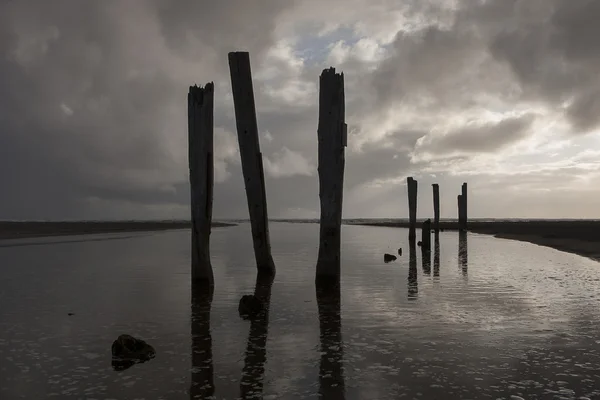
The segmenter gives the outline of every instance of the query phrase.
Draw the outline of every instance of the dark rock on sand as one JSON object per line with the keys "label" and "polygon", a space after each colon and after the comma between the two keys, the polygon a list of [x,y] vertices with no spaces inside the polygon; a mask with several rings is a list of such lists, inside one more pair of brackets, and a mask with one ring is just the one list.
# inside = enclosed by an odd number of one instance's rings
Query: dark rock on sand
{"label": "dark rock on sand", "polygon": [[258,316],[265,308],[263,304],[257,296],[253,295],[244,295],[240,300],[238,310],[240,317],[246,320],[252,320]]}
{"label": "dark rock on sand", "polygon": [[112,343],[112,365],[114,370],[119,371],[127,369],[136,364],[145,362],[155,357],[155,350],[151,345],[147,344],[144,340],[138,339],[126,334],[122,334]]}
{"label": "dark rock on sand", "polygon": [[401,256],[402,254],[402,248],[399,248],[398,251],[398,255]]}
{"label": "dark rock on sand", "polygon": [[417,244],[417,246],[420,246],[418,247],[422,246],[422,241],[418,241]]}
{"label": "dark rock on sand", "polygon": [[391,254],[385,253],[384,256],[384,262],[387,263],[394,261],[398,258],[397,257]]}

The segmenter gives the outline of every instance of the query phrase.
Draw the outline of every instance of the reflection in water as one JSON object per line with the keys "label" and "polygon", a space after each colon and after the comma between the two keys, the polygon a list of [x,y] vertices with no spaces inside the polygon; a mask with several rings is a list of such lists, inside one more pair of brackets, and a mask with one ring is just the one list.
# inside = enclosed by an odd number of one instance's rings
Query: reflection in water
{"label": "reflection in water", "polygon": [[341,311],[340,288],[339,282],[329,284],[325,283],[317,283],[317,298],[320,332],[321,350],[321,354],[319,376],[319,396],[324,399],[345,399],[345,387],[343,371],[343,345],[341,331]]}
{"label": "reflection in water", "polygon": [[192,285],[191,319],[192,339],[192,381],[190,391],[190,399],[205,399],[213,396],[215,390],[213,372],[212,337],[210,327],[210,317],[211,305],[214,291],[212,286],[211,285]]}
{"label": "reflection in water", "polygon": [[462,271],[463,276],[466,277],[468,272],[468,255],[467,236],[467,232],[459,232],[459,243],[458,254],[459,264]]}
{"label": "reflection in water", "polygon": [[437,232],[435,233],[434,242],[434,255],[433,276],[435,277],[439,277],[440,261],[440,252],[439,233]]}
{"label": "reflection in water", "polygon": [[416,249],[414,241],[411,241],[409,245],[409,262],[408,285],[408,300],[415,300],[418,296],[417,268],[417,262]]}
{"label": "reflection in water", "polygon": [[262,398],[264,373],[265,369],[266,355],[266,348],[268,328],[268,321],[271,292],[274,276],[270,275],[259,275],[257,277],[254,295],[260,300],[264,307],[258,315],[251,320],[240,386],[240,397],[243,399],[258,398]]}
{"label": "reflection in water", "polygon": [[422,247],[422,265],[423,273],[428,276],[431,275],[431,250],[430,248]]}

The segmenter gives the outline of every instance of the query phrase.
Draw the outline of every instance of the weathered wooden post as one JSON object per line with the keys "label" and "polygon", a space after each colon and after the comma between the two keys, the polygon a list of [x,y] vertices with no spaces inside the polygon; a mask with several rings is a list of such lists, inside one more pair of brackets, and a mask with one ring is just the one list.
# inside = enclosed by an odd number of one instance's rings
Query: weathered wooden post
{"label": "weathered wooden post", "polygon": [[462,216],[462,225],[461,229],[465,231],[467,231],[468,226],[467,225],[468,216],[467,215],[467,206],[468,202],[467,191],[467,183],[463,183],[461,189],[461,194]]}
{"label": "weathered wooden post", "polygon": [[434,221],[433,226],[436,233],[439,232],[440,212],[439,191],[439,184],[432,184],[433,191],[433,195],[434,217]]}
{"label": "weathered wooden post", "polygon": [[409,176],[407,179],[408,200],[409,208],[409,241],[416,241],[416,226],[417,204],[417,198],[418,184],[416,180]]}
{"label": "weathered wooden post", "polygon": [[191,191],[192,249],[192,280],[195,285],[199,282],[213,284],[214,280],[210,257],[210,238],[212,218],[214,174],[213,169],[213,127],[214,105],[214,86],[211,82],[206,84],[204,88],[196,86],[190,86],[188,94],[188,146],[189,176]]}
{"label": "weathered wooden post", "polygon": [[327,284],[321,284],[317,283],[316,287],[319,322],[321,355],[319,369],[319,397],[325,399],[345,399],[345,383],[343,371],[343,345],[341,323],[341,304],[340,287],[339,283]]}
{"label": "weathered wooden post", "polygon": [[340,271],[341,223],[342,217],[343,189],[345,162],[345,148],[347,144],[347,128],[345,118],[344,73],[336,73],[334,68],[324,69],[320,77],[318,136],[318,166],[320,206],[321,210],[320,219],[320,240],[316,273],[316,280],[340,280]]}
{"label": "weathered wooden post", "polygon": [[215,393],[212,347],[212,337],[210,327],[210,314],[213,297],[213,285],[192,284],[191,322],[192,338],[192,374],[190,392],[190,398],[197,399],[211,398]]}
{"label": "weathered wooden post", "polygon": [[423,251],[430,251],[431,249],[431,221],[432,220],[428,219],[422,223],[422,227],[421,231],[422,231],[421,247]]}
{"label": "weathered wooden post", "polygon": [[266,193],[262,157],[259,140],[249,54],[248,52],[229,52],[229,63],[239,146],[252,232],[255,256],[257,267],[260,274],[275,275],[275,266],[272,258],[268,224]]}

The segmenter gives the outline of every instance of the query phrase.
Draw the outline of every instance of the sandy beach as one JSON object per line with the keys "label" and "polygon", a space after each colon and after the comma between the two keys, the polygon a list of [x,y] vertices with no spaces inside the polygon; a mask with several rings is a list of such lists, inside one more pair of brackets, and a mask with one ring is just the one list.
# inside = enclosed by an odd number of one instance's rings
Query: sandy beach
{"label": "sandy beach", "polygon": [[[22,222],[0,221],[0,240],[5,239],[13,239],[39,237],[90,234],[128,232],[155,231],[191,228],[191,222],[185,221],[112,221],[108,222],[92,221],[62,222]],[[235,226],[235,224],[219,222],[213,222],[212,227],[222,227]]]}
{"label": "sandy beach", "polygon": [[[500,238],[524,241],[539,245],[545,246],[591,258],[600,262],[600,221],[572,220],[562,220],[558,221],[548,220],[525,220],[523,221],[469,221],[468,232],[487,234]],[[407,221],[389,222],[353,222],[353,224],[371,226],[380,226],[404,228],[409,228]],[[440,227],[444,230],[458,230],[458,222],[441,222]]]}

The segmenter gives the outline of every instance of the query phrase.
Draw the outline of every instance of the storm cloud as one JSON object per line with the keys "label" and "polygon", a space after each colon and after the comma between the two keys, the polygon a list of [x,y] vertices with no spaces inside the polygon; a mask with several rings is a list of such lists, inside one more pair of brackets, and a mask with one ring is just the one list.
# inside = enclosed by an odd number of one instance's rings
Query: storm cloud
{"label": "storm cloud", "polygon": [[[575,210],[570,204],[580,197],[598,197],[600,166],[588,152],[599,150],[600,108],[600,47],[598,43],[600,4],[592,0],[468,0],[460,1],[322,0],[197,1],[137,0],[128,1],[2,0],[0,8],[0,219],[186,218],[189,214],[186,99],[188,86],[215,81],[215,218],[247,217],[226,53],[237,50],[250,51],[271,217],[312,217],[318,215],[317,139],[318,75],[330,65],[345,73],[349,142],[347,150],[345,217],[406,216],[405,176],[415,176],[423,189],[435,181],[441,185],[443,217],[455,217],[455,197],[462,180],[470,183],[473,217],[528,217],[526,204],[546,203],[535,211],[549,217],[599,217],[593,202],[585,202]],[[421,190],[419,213],[428,214],[431,207],[427,189]]]}

